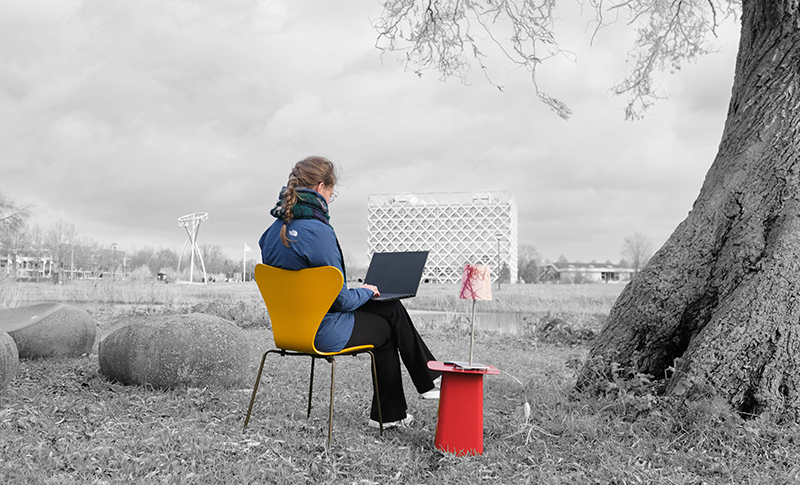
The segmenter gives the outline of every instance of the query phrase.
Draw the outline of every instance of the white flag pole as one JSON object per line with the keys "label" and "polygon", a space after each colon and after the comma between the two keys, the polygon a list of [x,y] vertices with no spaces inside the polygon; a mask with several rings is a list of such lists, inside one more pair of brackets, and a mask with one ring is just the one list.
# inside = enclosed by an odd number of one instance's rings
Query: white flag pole
{"label": "white flag pole", "polygon": [[244,242],[243,258],[243,262],[242,279],[244,283],[246,276],[246,256],[247,252],[251,252],[251,248],[245,243]]}

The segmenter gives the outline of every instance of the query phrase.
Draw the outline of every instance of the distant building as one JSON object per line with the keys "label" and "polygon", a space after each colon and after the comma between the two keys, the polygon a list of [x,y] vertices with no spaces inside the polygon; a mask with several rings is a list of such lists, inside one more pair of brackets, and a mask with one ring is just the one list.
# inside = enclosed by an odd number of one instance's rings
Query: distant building
{"label": "distant building", "polygon": [[0,253],[0,277],[7,277],[22,281],[37,281],[41,279],[51,279],[55,283],[70,279],[90,279],[108,277],[123,277],[126,269],[126,253],[115,249],[101,248],[89,248],[76,245],[69,253],[62,257],[60,264],[50,250],[39,251],[33,250]]}
{"label": "distant building", "polygon": [[495,281],[503,266],[507,266],[512,284],[517,282],[518,232],[517,209],[510,192],[461,192],[457,193],[411,193],[368,195],[368,256],[378,252],[413,251],[428,250],[429,254],[422,281],[442,283],[460,283],[464,264],[481,264],[490,266]]}
{"label": "distant building", "polygon": [[4,254],[0,256],[0,276],[23,280],[34,280],[38,278],[49,278],[52,276],[54,265],[53,259],[47,254],[39,257]]}
{"label": "distant building", "polygon": [[549,264],[543,268],[542,281],[555,281],[579,283],[595,282],[610,283],[628,282],[636,271],[632,268],[606,263],[600,263],[558,262]]}

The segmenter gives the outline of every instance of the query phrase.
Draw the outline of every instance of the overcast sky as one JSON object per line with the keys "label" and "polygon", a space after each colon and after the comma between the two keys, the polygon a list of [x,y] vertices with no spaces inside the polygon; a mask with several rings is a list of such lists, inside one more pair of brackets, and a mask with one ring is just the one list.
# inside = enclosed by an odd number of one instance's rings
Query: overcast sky
{"label": "overcast sky", "polygon": [[555,57],[541,67],[539,87],[572,107],[572,119],[563,121],[537,100],[528,74],[493,56],[491,76],[504,92],[487,83],[477,68],[466,86],[455,79],[443,83],[434,71],[419,77],[400,66],[392,53],[381,59],[370,20],[380,17],[379,0],[336,0],[208,1],[3,0],[0,13],[0,190],[17,202],[33,205],[33,221],[45,229],[58,220],[74,224],[77,234],[128,250],[144,246],[181,248],[187,235],[175,222],[181,215],[208,211],[209,219],[201,225],[198,243],[221,245],[229,257],[240,258],[245,242],[256,251],[258,237],[272,220],[268,213],[294,162],[310,154],[327,156],[343,168],[338,199],[331,205],[332,221],[345,251],[360,258],[367,250],[367,195],[398,192],[511,191],[519,209],[519,244],[531,244],[552,261],[562,255],[573,261],[619,261],[623,237],[641,231],[659,247],[689,212],[718,147],[729,100],[739,28],[731,22],[719,31],[719,51],[658,80],[668,97],[637,122],[624,122],[624,100],[611,97],[609,89],[624,73],[632,32],[622,24],[602,32],[591,46],[588,19],[565,9],[556,25],[563,46],[577,54],[577,62]]}

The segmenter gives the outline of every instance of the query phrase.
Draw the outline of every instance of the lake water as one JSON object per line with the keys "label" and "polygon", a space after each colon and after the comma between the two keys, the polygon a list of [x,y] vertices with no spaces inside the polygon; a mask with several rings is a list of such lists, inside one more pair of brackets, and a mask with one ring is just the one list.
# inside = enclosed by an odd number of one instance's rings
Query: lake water
{"label": "lake water", "polygon": [[[476,329],[511,334],[522,334],[526,324],[524,317],[525,314],[509,312],[505,313],[476,313],[475,317]],[[455,318],[459,318],[465,323],[469,324],[470,313],[459,313],[439,311],[409,310],[408,312],[414,321],[424,322],[436,326],[451,323]]]}

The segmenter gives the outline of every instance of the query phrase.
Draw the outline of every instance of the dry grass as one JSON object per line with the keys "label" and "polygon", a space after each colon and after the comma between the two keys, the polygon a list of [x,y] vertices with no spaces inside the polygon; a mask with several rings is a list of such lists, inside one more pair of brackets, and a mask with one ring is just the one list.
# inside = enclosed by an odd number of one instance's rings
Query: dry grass
{"label": "dry grass", "polygon": [[166,284],[155,281],[150,282],[109,280],[110,279],[77,280],[64,284],[55,285],[47,283],[19,283],[6,279],[0,279],[0,308],[19,306],[40,302],[56,302],[121,304],[130,305],[160,305],[191,304],[203,301],[218,299],[260,299],[255,283],[217,283],[204,285],[196,284]]}
{"label": "dry grass", "polygon": [[[529,337],[478,332],[474,359],[497,366],[503,374],[484,378],[484,455],[460,458],[435,450],[436,403],[417,399],[406,375],[407,400],[416,422],[409,430],[387,430],[382,438],[366,425],[370,388],[367,358],[338,358],[334,445],[326,451],[328,365],[318,365],[312,419],[304,418],[308,363],[272,355],[248,430],[241,430],[251,390],[206,388],[165,391],[117,385],[100,376],[96,356],[21,362],[20,374],[0,396],[0,483],[340,483],[361,485],[391,483],[679,484],[750,483],[755,484],[800,483],[800,427],[757,420],[745,421],[715,400],[689,403],[653,397],[647,383],[598,398],[571,395],[575,368],[585,356],[586,347],[543,344]],[[82,303],[104,329],[129,312],[155,312],[203,303],[230,310],[233,303],[253,296],[245,287],[212,295],[197,288],[179,288],[172,299],[158,304]],[[439,359],[463,359],[469,351],[467,327],[454,325],[442,328],[426,327],[421,331]],[[263,325],[241,322],[258,351],[249,357],[251,381],[261,352],[272,346],[270,333]],[[566,301],[560,312],[579,310]]]}
{"label": "dry grass", "polygon": [[[539,314],[544,313],[586,315],[595,314],[608,314],[624,286],[615,284],[556,285],[548,284],[527,285],[501,285],[499,291],[495,285],[492,291],[493,300],[479,302],[479,312],[514,312]],[[464,312],[470,308],[471,301],[458,299],[459,285],[421,285],[417,297],[407,301],[407,308],[412,309]]]}
{"label": "dry grass", "polygon": [[[18,283],[5,279],[0,279],[0,309],[45,301],[56,301],[86,303],[107,303],[137,305],[163,305],[219,299],[244,299],[261,301],[255,283],[215,283],[204,285],[172,284],[101,280],[80,280],[61,285],[41,283]],[[603,284],[581,285],[502,285],[500,290],[493,288],[493,301],[480,301],[480,312],[559,313],[586,314],[608,313],[622,289],[623,285]],[[459,285],[421,284],[416,298],[405,301],[409,309],[418,309],[463,312],[468,308],[468,301],[458,299]]]}
{"label": "dry grass", "polygon": [[[112,384],[97,373],[97,357],[23,362],[21,373],[0,398],[0,475],[5,483],[427,483],[530,483],[557,484],[638,483],[669,484],[729,483],[796,483],[800,479],[799,428],[758,421],[747,423],[713,402],[689,405],[661,400],[644,412],[635,412],[618,399],[575,399],[571,396],[572,370],[566,363],[583,356],[584,349],[537,345],[505,336],[484,335],[476,349],[476,359],[494,364],[507,373],[484,379],[484,455],[458,458],[433,448],[437,404],[417,399],[406,379],[407,398],[416,422],[409,430],[387,430],[383,438],[365,425],[370,391],[367,358],[340,358],[338,367],[334,445],[326,451],[328,365],[318,366],[312,419],[305,419],[307,364],[299,365],[296,359],[272,357],[247,431],[241,428],[251,390],[203,388],[163,391]],[[459,357],[466,350],[467,336],[439,333],[426,335],[437,356]],[[260,328],[247,330],[262,349],[270,345],[269,333]],[[524,402],[529,402],[531,413],[526,417]]]}

